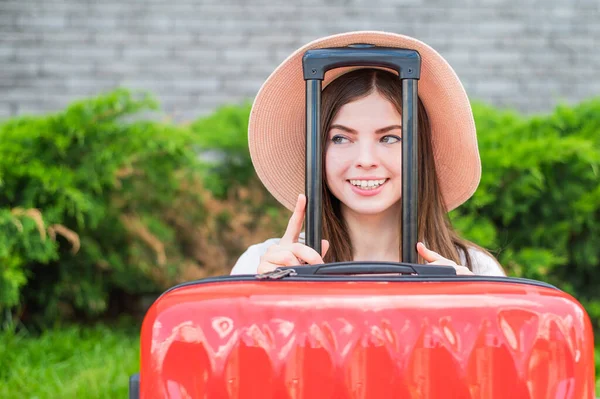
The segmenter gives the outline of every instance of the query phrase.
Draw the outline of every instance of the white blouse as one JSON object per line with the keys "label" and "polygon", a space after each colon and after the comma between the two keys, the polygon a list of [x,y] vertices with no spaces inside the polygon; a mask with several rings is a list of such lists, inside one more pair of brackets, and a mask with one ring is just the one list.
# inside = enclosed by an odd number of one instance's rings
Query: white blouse
{"label": "white blouse", "polygon": [[[280,238],[271,238],[261,243],[250,246],[240,257],[234,266],[231,272],[232,275],[239,274],[256,274],[260,259],[270,246],[279,243]],[[469,248],[469,253],[472,264],[472,270],[475,275],[494,276],[505,276],[504,272],[499,266],[495,259],[483,252],[475,248]],[[466,259],[462,251],[459,251],[462,265],[466,265]],[[299,242],[304,242],[304,235],[300,234]]]}

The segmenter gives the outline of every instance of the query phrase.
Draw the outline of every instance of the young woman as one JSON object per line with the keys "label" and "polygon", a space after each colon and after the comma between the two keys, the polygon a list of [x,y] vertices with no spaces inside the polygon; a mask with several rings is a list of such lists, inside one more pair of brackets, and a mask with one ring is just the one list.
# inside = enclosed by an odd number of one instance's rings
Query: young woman
{"label": "young woman", "polygon": [[419,242],[417,250],[423,263],[454,266],[459,274],[505,275],[498,262],[485,250],[459,237],[450,225],[447,213],[470,197],[478,185],[480,174],[480,165],[472,113],[464,89],[448,64],[433,49],[414,39],[399,35],[379,32],[355,32],[324,38],[305,46],[290,57],[265,82],[254,103],[249,128],[249,141],[252,158],[259,177],[274,196],[293,211],[286,231],[281,239],[271,239],[251,247],[240,257],[231,274],[251,274],[268,272],[278,267],[345,261],[399,261],[401,257],[401,194],[402,190],[401,149],[402,133],[401,82],[395,73],[384,69],[363,68],[345,69],[325,77],[321,108],[323,161],[323,239],[321,255],[304,244],[301,232],[306,200],[303,194],[304,98],[298,98],[297,91],[303,93],[303,78],[299,67],[300,57],[308,48],[321,48],[360,43],[370,43],[382,46],[418,49],[422,59],[422,72],[419,87],[418,119],[419,177]]}

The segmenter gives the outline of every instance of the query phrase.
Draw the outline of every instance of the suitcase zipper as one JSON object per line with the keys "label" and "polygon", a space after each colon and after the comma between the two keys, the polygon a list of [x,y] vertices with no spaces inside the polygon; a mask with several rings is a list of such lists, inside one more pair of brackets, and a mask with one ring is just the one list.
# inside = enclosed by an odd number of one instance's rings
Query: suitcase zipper
{"label": "suitcase zipper", "polygon": [[544,282],[523,278],[487,276],[454,276],[450,277],[430,276],[426,277],[418,276],[396,276],[399,278],[390,278],[390,276],[373,276],[369,277],[359,276],[302,275],[297,273],[294,269],[276,269],[273,271],[258,275],[229,275],[212,277],[180,283],[168,289],[161,294],[159,298],[173,290],[189,286],[215,283],[238,282],[246,282],[254,280],[280,280],[284,277],[291,277],[286,281],[299,282],[297,281],[310,282],[317,282],[321,281],[332,282],[350,282],[363,281],[386,282],[402,283],[415,282],[441,283],[445,282],[464,283],[487,282],[510,283],[515,283],[560,290],[559,288]]}
{"label": "suitcase zipper", "polygon": [[256,278],[261,280],[268,279],[274,279],[274,280],[289,276],[297,276],[297,272],[293,269],[275,269],[273,271],[261,274],[256,275]]}

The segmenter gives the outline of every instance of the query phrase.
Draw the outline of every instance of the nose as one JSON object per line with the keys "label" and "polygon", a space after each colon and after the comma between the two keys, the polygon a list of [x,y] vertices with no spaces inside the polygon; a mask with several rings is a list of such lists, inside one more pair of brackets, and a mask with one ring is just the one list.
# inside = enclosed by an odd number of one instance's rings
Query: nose
{"label": "nose", "polygon": [[378,163],[376,154],[374,149],[371,143],[367,142],[363,142],[358,144],[358,152],[356,155],[355,166],[365,169],[369,169],[377,167]]}

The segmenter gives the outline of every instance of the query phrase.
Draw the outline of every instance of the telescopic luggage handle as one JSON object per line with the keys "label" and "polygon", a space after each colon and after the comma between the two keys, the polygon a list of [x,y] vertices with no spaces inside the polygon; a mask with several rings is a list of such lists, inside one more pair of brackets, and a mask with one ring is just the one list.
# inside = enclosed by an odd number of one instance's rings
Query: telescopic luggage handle
{"label": "telescopic luggage handle", "polygon": [[418,236],[417,211],[418,191],[417,102],[421,60],[417,50],[382,47],[366,44],[356,44],[346,47],[308,50],[303,57],[303,71],[306,84],[306,161],[305,165],[306,177],[305,186],[307,201],[305,222],[306,244],[321,254],[322,202],[322,159],[320,115],[322,82],[327,71],[335,68],[357,66],[385,67],[397,71],[402,84],[402,177],[403,181],[402,194],[402,262],[416,264],[418,257],[416,247]]}

